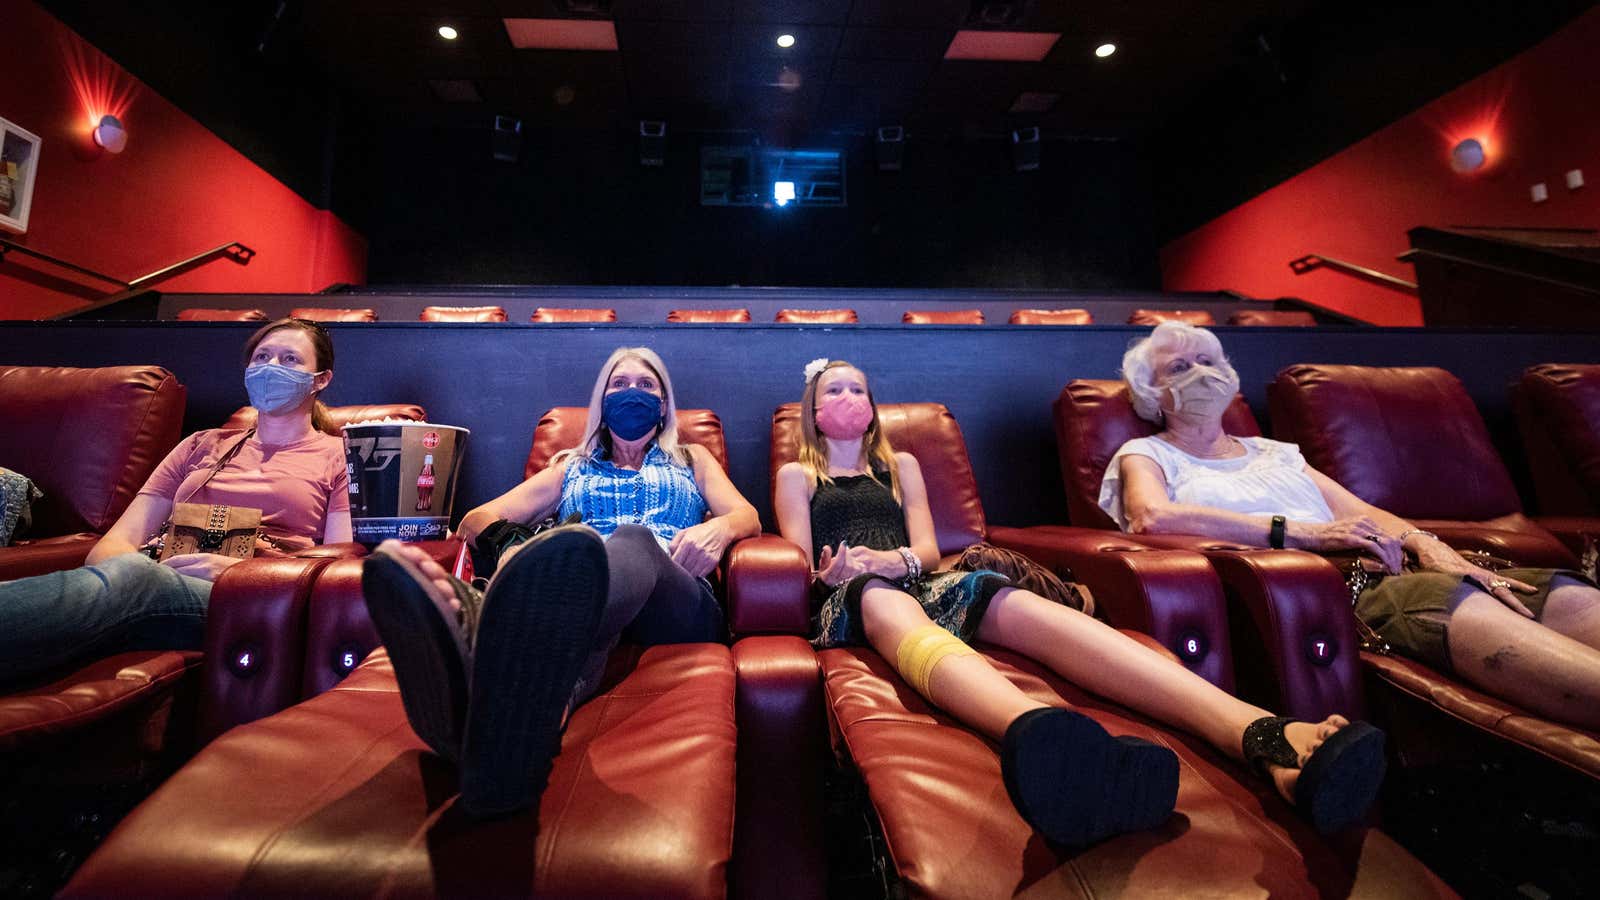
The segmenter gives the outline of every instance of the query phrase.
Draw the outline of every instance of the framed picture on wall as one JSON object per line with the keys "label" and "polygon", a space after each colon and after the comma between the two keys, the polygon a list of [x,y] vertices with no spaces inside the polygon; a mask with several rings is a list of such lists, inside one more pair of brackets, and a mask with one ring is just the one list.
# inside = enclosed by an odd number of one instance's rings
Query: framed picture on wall
{"label": "framed picture on wall", "polygon": [[27,229],[41,140],[38,136],[0,117],[0,229],[16,233],[25,233]]}

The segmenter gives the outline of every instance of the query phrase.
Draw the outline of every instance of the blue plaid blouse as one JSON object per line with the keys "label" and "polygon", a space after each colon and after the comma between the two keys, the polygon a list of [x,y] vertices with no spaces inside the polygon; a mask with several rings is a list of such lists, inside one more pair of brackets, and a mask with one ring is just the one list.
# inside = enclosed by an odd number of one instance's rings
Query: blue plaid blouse
{"label": "blue plaid blouse", "polygon": [[639,524],[649,529],[665,550],[678,531],[703,521],[709,509],[696,484],[692,466],[677,464],[653,442],[646,452],[639,471],[618,467],[605,458],[604,448],[597,448],[589,457],[574,459],[564,471],[559,515],[563,520],[575,512],[581,514],[582,522],[607,537],[623,524]]}

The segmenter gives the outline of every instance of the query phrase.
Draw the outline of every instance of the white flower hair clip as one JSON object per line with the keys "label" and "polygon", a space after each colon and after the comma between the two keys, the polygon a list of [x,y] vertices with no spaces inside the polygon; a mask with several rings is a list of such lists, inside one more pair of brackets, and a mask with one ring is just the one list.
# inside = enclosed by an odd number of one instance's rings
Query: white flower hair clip
{"label": "white flower hair clip", "polygon": [[808,383],[825,369],[831,360],[826,357],[821,357],[813,360],[806,365],[803,371],[804,377],[804,381]]}

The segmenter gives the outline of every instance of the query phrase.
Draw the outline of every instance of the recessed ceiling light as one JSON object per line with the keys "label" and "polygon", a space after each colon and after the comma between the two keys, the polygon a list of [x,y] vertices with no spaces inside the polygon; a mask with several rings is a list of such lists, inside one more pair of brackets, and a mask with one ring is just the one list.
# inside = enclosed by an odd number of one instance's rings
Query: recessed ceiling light
{"label": "recessed ceiling light", "polygon": [[777,46],[781,48],[788,48],[793,46],[796,40],[793,34],[781,34],[776,39]]}
{"label": "recessed ceiling light", "polygon": [[1117,46],[1113,43],[1108,42],[1100,45],[1094,50],[1096,57],[1103,59],[1112,56],[1117,50]]}
{"label": "recessed ceiling light", "polygon": [[438,28],[438,33],[440,37],[446,40],[456,40],[459,35],[458,31],[453,27],[448,25],[443,25]]}

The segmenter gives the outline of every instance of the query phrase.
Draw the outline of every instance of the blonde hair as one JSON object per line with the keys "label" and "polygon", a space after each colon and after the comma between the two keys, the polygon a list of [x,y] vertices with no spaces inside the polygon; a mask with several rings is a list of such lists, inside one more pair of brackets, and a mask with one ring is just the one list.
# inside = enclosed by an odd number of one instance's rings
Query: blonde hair
{"label": "blonde hair", "polygon": [[[815,412],[816,394],[822,375],[829,370],[839,368],[851,368],[862,374],[863,380],[867,380],[864,372],[847,361],[831,360],[807,382],[800,403],[801,432],[798,453],[798,461],[810,480],[814,489],[824,483],[832,484],[833,480],[828,474],[828,453],[824,438],[817,426]],[[877,405],[868,382],[867,395],[873,411],[872,419],[862,438],[862,454],[871,469],[889,474],[891,492],[896,502],[903,502],[895,455],[880,422]]]}
{"label": "blonde hair", "polygon": [[1164,418],[1160,405],[1162,390],[1155,385],[1155,353],[1161,349],[1170,349],[1182,352],[1197,346],[1209,353],[1218,369],[1230,377],[1237,377],[1231,362],[1227,359],[1219,340],[1213,332],[1184,322],[1166,321],[1156,326],[1148,336],[1134,341],[1124,356],[1121,369],[1121,374],[1130,391],[1130,399],[1136,415],[1159,426]]}
{"label": "blonde hair", "polygon": [[604,448],[608,456],[612,451],[611,436],[603,421],[603,401],[612,373],[621,362],[630,359],[638,360],[655,374],[662,391],[663,417],[654,441],[674,463],[687,466],[693,463],[686,448],[679,446],[675,397],[668,371],[660,357],[647,347],[623,347],[614,351],[601,367],[591,393],[584,432],[585,438],[579,445],[559,452],[552,459],[552,464],[558,464],[575,457],[588,457],[598,448]]}

